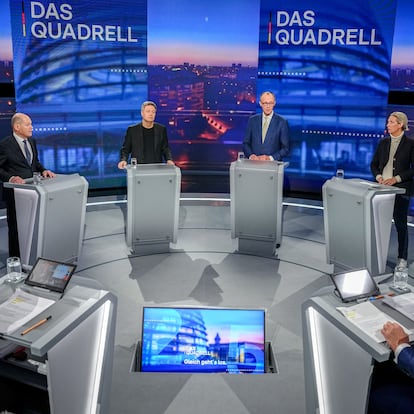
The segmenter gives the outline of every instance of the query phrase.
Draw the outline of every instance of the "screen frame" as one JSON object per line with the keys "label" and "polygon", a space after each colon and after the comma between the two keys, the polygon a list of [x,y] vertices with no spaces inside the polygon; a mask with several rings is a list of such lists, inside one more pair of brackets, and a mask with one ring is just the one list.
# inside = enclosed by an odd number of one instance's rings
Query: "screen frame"
{"label": "screen frame", "polygon": [[[337,274],[330,274],[330,277],[335,287],[335,291],[339,296],[341,300],[345,303],[352,302],[357,300],[369,298],[369,297],[378,295],[381,292],[375,280],[367,268],[361,268],[348,271],[336,273]],[[342,288],[342,284],[341,279],[345,278],[347,275],[354,274],[357,273],[361,273],[371,285],[370,284],[371,289],[367,289],[357,294],[352,295],[348,295]]]}
{"label": "screen frame", "polygon": [[[267,373],[268,363],[268,343],[266,340],[266,309],[262,308],[238,308],[198,306],[142,306],[142,319],[140,340],[137,349],[137,362],[136,367],[140,372],[147,373],[163,373],[192,374],[199,373],[204,374],[208,373],[215,374],[233,374],[244,373],[263,374]],[[199,311],[215,312],[226,311],[234,311],[247,312],[252,311],[261,312],[263,316],[263,320],[262,324],[263,328],[263,345],[261,342],[262,350],[262,360],[259,361],[262,367],[258,372],[236,372],[228,369],[229,361],[224,364],[226,369],[211,369],[198,365],[194,365],[188,366],[184,369],[174,369],[174,365],[178,368],[179,364],[171,364],[171,369],[163,369],[149,368],[149,365],[143,363],[144,336],[145,332],[144,325],[145,309],[174,310]],[[176,355],[181,355],[178,351]]]}
{"label": "screen frame", "polygon": [[[76,264],[58,261],[41,257],[38,257],[31,270],[24,282],[25,285],[32,286],[45,289],[56,292],[63,293],[72,277],[76,269]],[[56,286],[43,282],[39,282],[33,278],[37,276],[36,271],[36,266],[38,266],[40,262],[46,262],[51,265],[55,265],[56,268],[59,265],[63,265],[68,267],[69,273],[67,278],[61,286]]]}

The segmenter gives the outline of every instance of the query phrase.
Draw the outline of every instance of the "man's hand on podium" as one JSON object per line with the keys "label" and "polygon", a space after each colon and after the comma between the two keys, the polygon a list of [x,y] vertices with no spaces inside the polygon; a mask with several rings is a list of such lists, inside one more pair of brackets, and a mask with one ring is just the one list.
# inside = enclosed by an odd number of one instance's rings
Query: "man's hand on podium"
{"label": "man's hand on podium", "polygon": [[124,161],[120,161],[118,164],[118,169],[122,169],[121,170],[126,168],[127,164],[127,161],[123,160]]}
{"label": "man's hand on podium", "polygon": [[19,176],[12,176],[9,180],[10,183],[23,184],[25,183],[25,180]]}
{"label": "man's hand on podium", "polygon": [[250,160],[267,161],[273,160],[274,159],[270,156],[266,155],[261,155],[257,156],[256,154],[251,154],[249,158]]}
{"label": "man's hand on podium", "polygon": [[386,340],[393,351],[395,351],[398,346],[403,343],[409,343],[409,337],[401,326],[398,323],[388,322],[383,325],[381,332]]}
{"label": "man's hand on podium", "polygon": [[49,170],[45,170],[42,172],[42,176],[45,178],[52,178],[56,177],[56,174],[53,172]]}

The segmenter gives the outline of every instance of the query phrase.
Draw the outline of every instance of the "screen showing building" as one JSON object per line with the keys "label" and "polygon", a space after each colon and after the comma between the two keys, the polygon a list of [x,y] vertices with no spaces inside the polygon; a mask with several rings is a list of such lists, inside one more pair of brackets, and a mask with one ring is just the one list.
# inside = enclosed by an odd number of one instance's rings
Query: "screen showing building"
{"label": "screen showing building", "polygon": [[143,314],[141,350],[141,371],[146,372],[218,373],[245,374],[263,374],[265,370],[265,310],[256,309],[183,308],[150,307],[144,307]]}

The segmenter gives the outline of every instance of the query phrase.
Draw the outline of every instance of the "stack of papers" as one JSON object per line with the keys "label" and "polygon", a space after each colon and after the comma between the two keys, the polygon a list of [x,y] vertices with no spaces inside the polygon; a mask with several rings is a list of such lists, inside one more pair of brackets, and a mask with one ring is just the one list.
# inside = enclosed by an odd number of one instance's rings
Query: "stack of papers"
{"label": "stack of papers", "polygon": [[[389,321],[393,322],[397,322],[397,321],[377,308],[371,301],[367,301],[348,307],[338,307],[337,310],[341,312],[346,318],[378,343],[385,342],[385,338],[381,333],[384,324]],[[414,332],[404,326],[405,325],[400,324],[403,328],[410,338],[414,337]]]}
{"label": "stack of papers", "polygon": [[398,311],[405,316],[414,321],[414,293],[412,292],[396,296],[390,297],[384,297],[383,302],[384,303]]}
{"label": "stack of papers", "polygon": [[[54,303],[55,301],[34,295],[17,288],[16,290],[10,298],[0,305],[0,313],[1,317],[0,322],[0,333],[5,334],[9,334],[22,326],[27,322],[39,314]],[[0,356],[7,355],[17,345],[9,341],[2,339],[0,342]]]}
{"label": "stack of papers", "polygon": [[0,333],[4,333],[8,334],[22,326],[31,319],[53,304],[55,301],[34,295],[17,288],[11,297],[6,301],[0,305],[0,313],[2,316],[0,322]]}

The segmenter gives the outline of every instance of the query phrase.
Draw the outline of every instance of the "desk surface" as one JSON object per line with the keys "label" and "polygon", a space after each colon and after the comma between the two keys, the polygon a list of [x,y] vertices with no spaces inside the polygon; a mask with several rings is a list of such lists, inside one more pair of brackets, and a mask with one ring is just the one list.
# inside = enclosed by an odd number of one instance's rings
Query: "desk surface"
{"label": "desk surface", "polygon": [[[368,335],[351,322],[342,314],[336,309],[339,307],[348,307],[356,305],[359,302],[344,303],[335,295],[333,286],[326,287],[319,291],[319,295],[311,298],[302,306],[306,307],[313,307],[327,319],[336,326],[369,353],[378,361],[383,361],[389,358],[390,350],[388,346],[384,343],[378,343]],[[414,321],[406,317],[399,312],[384,304],[380,298],[371,302],[374,305],[381,311],[405,326],[409,329],[414,330]],[[386,294],[390,292],[389,287],[391,283],[385,283],[380,285],[381,294]]]}
{"label": "desk surface", "polygon": [[[14,331],[8,334],[3,334],[4,338],[17,344],[30,348],[32,353],[36,355],[42,356],[55,344],[78,324],[84,320],[106,301],[115,301],[114,296],[110,292],[101,289],[97,281],[84,278],[74,275],[67,287],[64,295],[53,304],[41,312]],[[16,288],[21,286],[22,283],[15,284],[6,282],[1,277],[0,284],[2,282],[0,302],[2,302],[13,294]],[[49,316],[50,314],[51,318],[47,323],[23,336],[20,333],[38,321]]]}

